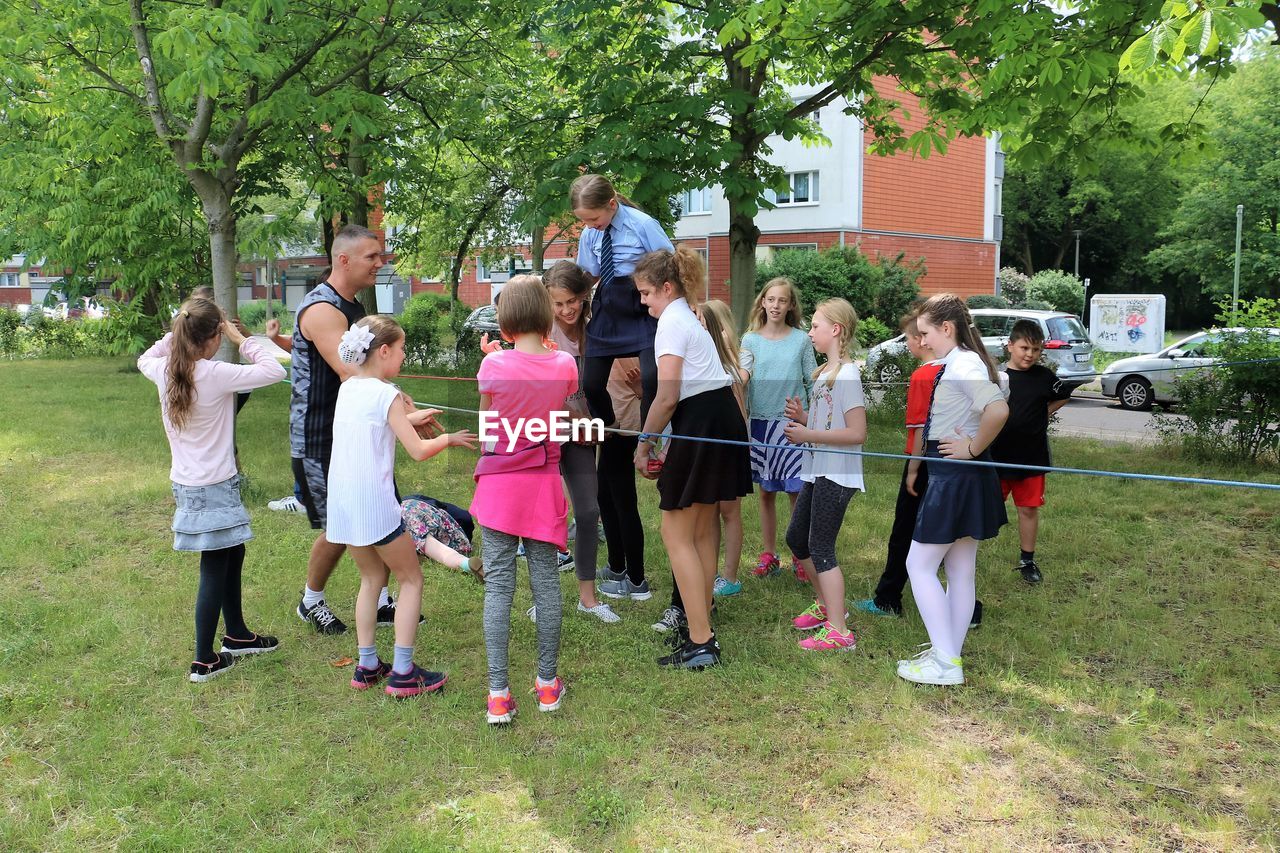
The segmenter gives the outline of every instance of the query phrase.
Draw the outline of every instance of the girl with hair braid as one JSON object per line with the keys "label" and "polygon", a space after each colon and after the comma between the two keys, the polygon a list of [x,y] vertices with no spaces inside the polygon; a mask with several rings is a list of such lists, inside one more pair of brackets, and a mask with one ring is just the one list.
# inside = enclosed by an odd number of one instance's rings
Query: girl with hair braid
{"label": "girl with hair braid", "polygon": [[[662,513],[661,532],[682,601],[687,627],[677,626],[675,652],[658,660],[660,665],[696,670],[719,664],[721,651],[710,622],[710,610],[718,560],[716,530],[720,501],[731,501],[751,492],[751,476],[746,427],[732,390],[733,380],[722,364],[713,339],[689,306],[699,300],[705,274],[700,256],[683,246],[673,253],[665,250],[646,254],[635,266],[635,281],[642,302],[658,321],[654,348],[659,379],[656,396],[646,418],[634,457],[635,466],[646,478],[657,478]],[[651,471],[650,460],[655,438],[670,424],[674,436],[731,440],[735,445],[673,437],[659,474]]]}
{"label": "girl with hair braid", "polygon": [[[975,607],[976,561],[979,541],[996,537],[1007,517],[996,471],[990,466],[958,465],[945,460],[990,460],[989,447],[1000,432],[1009,414],[997,371],[985,348],[963,300],[954,294],[938,294],[927,300],[916,318],[923,344],[941,360],[941,370],[934,379],[932,397],[923,431],[925,456],[928,460],[928,488],[921,499],[906,565],[916,603],[929,635],[930,645],[913,659],[899,662],[897,674],[905,680],[926,684],[953,685],[964,683],[961,653]],[[918,460],[908,462],[907,487],[915,482]],[[936,573],[944,562],[947,580],[945,591]]]}
{"label": "girl with hair braid", "polygon": [[[200,552],[200,578],[195,609],[196,653],[188,675],[191,682],[205,682],[230,669],[238,656],[272,651],[279,647],[277,638],[250,632],[242,615],[241,578],[246,542],[252,538],[248,514],[242,502],[233,446],[236,394],[280,382],[285,376],[284,368],[253,339],[245,338],[212,301],[195,297],[184,302],[173,319],[172,330],[137,359],[139,370],[159,388],[162,421],[171,451],[170,476],[176,507],[172,526],[175,550]],[[213,360],[224,334],[237,347],[249,364],[232,364]],[[220,611],[226,632],[218,652],[212,647]]]}

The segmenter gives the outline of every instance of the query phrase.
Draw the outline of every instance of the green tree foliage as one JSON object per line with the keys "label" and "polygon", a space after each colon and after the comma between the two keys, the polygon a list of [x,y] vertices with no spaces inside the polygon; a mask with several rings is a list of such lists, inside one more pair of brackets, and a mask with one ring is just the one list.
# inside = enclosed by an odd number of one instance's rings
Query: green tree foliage
{"label": "green tree foliage", "polygon": [[1230,294],[1232,287],[1237,204],[1244,204],[1240,290],[1241,297],[1273,295],[1280,278],[1280,116],[1280,50],[1272,48],[1240,66],[1236,74],[1217,85],[1206,98],[1209,155],[1188,172],[1180,202],[1160,235],[1162,243],[1150,251],[1148,258],[1153,268],[1213,297]]}
{"label": "green tree foliage", "polygon": [[800,289],[805,309],[810,314],[818,303],[829,298],[844,298],[850,302],[861,318],[875,318],[890,328],[896,328],[899,317],[906,312],[920,293],[916,281],[924,271],[922,263],[904,263],[901,255],[894,259],[881,257],[874,262],[853,247],[833,247],[820,252],[796,250],[778,252],[772,260],[758,268],[753,296],[769,280],[776,277],[787,277]]}
{"label": "green tree foliage", "polygon": [[1193,371],[1175,381],[1181,418],[1157,414],[1157,427],[1165,438],[1197,458],[1250,462],[1280,461],[1280,368],[1280,362],[1257,363],[1261,360],[1280,359],[1280,338],[1274,332],[1280,328],[1280,301],[1268,297],[1242,303],[1238,314],[1231,314],[1229,302],[1222,303],[1218,321],[1221,326],[1241,327],[1250,331],[1243,335],[1225,338],[1212,354],[1222,359],[1226,366],[1204,371]]}
{"label": "green tree foliage", "polygon": [[282,154],[303,129],[326,124],[334,133],[360,120],[373,102],[351,82],[426,17],[422,6],[409,0],[391,5],[357,0],[271,0],[146,1],[62,0],[50,3],[9,3],[0,12],[0,54],[5,57],[3,74],[25,82],[41,96],[28,104],[33,121],[52,121],[67,111],[97,119],[66,126],[59,143],[75,160],[97,134],[124,146],[161,153],[170,169],[185,180],[198,199],[207,236],[209,264],[218,301],[229,313],[235,310],[237,216],[241,199],[271,193],[280,180]]}
{"label": "green tree foliage", "polygon": [[[576,34],[558,66],[563,80],[590,76],[601,124],[593,144],[598,152],[625,152],[639,162],[678,164],[675,175],[646,175],[659,191],[672,196],[684,186],[720,184],[728,200],[732,296],[735,312],[742,320],[753,296],[745,283],[755,280],[756,217],[766,188],[780,188],[784,177],[770,160],[771,140],[800,138],[815,143],[826,141],[807,115],[834,103],[862,118],[876,152],[907,150],[921,156],[946,149],[953,136],[1019,125],[1020,134],[1009,139],[1030,160],[1046,160],[1052,152],[1045,139],[1081,139],[1097,133],[1097,126],[1078,127],[1071,118],[1084,109],[1105,124],[1112,106],[1132,85],[1118,78],[1118,56],[1157,14],[1148,2],[1088,0],[1070,6],[983,2],[961,14],[955,5],[940,0],[910,4],[878,0],[853,6],[831,0],[742,3],[701,0],[673,5],[644,0],[621,7],[592,0],[573,0],[548,7],[547,16],[558,29]],[[876,90],[875,79],[890,77],[922,101],[926,127],[907,135],[897,100]],[[626,32],[626,61],[602,66],[594,58],[608,54]]]}
{"label": "green tree foliage", "polygon": [[1081,315],[1084,305],[1084,296],[1083,281],[1070,274],[1055,270],[1045,270],[1031,277],[1027,287],[1028,300],[1046,303],[1054,310]]}

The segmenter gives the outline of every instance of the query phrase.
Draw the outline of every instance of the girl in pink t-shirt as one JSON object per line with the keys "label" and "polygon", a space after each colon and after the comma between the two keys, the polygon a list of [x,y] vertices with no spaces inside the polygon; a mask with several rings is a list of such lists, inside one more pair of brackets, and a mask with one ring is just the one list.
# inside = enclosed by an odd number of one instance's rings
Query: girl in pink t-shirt
{"label": "girl in pink t-shirt", "polygon": [[541,712],[558,710],[564,685],[557,672],[561,625],[561,600],[556,552],[566,546],[568,509],[559,469],[560,446],[547,432],[567,415],[566,398],[578,389],[577,365],[570,355],[546,347],[542,341],[550,334],[553,321],[552,301],[539,278],[519,275],[504,286],[498,313],[500,332],[515,348],[488,353],[477,374],[480,395],[481,437],[486,439],[486,426],[499,437],[486,442],[475,472],[476,489],[470,510],[481,528],[486,583],[483,627],[488,658],[489,692],[487,720],[491,724],[509,723],[516,712],[508,682],[508,647],[518,545],[523,538],[537,615],[538,667],[535,690]]}

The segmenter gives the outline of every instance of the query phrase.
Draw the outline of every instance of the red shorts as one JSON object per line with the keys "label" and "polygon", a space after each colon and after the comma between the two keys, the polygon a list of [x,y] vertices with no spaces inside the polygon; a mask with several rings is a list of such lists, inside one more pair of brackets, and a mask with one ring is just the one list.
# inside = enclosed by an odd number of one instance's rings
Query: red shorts
{"label": "red shorts", "polygon": [[1039,507],[1045,505],[1045,476],[1043,474],[1020,479],[1000,479],[1003,499],[1007,499],[1012,493],[1016,507]]}

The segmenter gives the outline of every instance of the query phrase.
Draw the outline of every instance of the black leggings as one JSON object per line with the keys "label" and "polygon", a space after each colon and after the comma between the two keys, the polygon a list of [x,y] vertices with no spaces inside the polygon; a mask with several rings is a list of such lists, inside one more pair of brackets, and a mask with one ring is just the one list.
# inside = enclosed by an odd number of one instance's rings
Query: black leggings
{"label": "black leggings", "polygon": [[603,525],[610,568],[615,572],[625,571],[632,583],[638,585],[645,580],[644,553],[644,531],[638,510],[635,469],[633,461],[636,443],[633,437],[608,434],[600,447],[597,469],[598,502]]}
{"label": "black leggings", "polygon": [[608,356],[585,356],[582,377],[582,386],[591,416],[602,419],[606,426],[614,425],[616,418],[611,399],[607,390],[607,384],[615,358],[639,357],[642,387],[641,406],[641,421],[642,427],[657,390],[657,369],[654,351],[651,347],[637,353]]}
{"label": "black leggings", "polygon": [[816,572],[821,573],[837,568],[836,541],[849,502],[858,489],[842,486],[819,475],[814,481],[804,483],[786,531],[786,542],[797,561],[812,558]]}
{"label": "black leggings", "polygon": [[243,620],[241,596],[241,574],[246,551],[244,543],[228,548],[201,552],[200,567],[200,579],[195,608],[196,640],[196,660],[207,664],[218,657],[212,647],[220,610],[223,617],[225,631],[228,636],[241,639],[250,639],[251,635]]}

